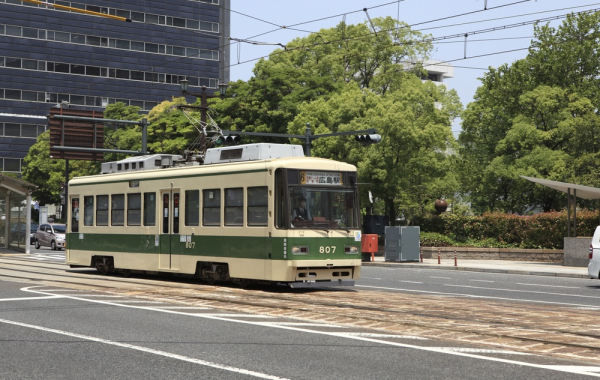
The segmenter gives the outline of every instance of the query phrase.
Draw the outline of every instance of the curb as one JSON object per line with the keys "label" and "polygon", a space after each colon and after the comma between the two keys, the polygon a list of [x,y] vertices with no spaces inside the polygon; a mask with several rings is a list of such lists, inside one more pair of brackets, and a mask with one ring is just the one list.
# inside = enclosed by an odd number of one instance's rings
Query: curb
{"label": "curb", "polygon": [[456,270],[463,271],[481,272],[492,273],[506,274],[529,275],[574,278],[582,278],[589,279],[590,275],[584,274],[560,273],[554,272],[546,272],[522,270],[504,269],[495,269],[471,267],[459,267],[439,265],[437,266],[413,264],[402,264],[378,262],[363,262],[361,266],[388,267],[408,268],[429,269]]}

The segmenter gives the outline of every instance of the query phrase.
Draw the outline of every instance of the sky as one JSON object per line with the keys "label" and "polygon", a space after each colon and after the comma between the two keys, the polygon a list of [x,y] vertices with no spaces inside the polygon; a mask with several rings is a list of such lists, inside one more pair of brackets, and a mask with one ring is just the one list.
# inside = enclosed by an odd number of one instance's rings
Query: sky
{"label": "sky", "polygon": [[[482,77],[489,67],[498,67],[526,57],[528,48],[534,35],[534,26],[528,22],[589,10],[600,10],[600,3],[589,0],[408,0],[395,1],[387,0],[231,0],[231,38],[250,39],[258,42],[272,44],[285,44],[297,37],[303,37],[320,29],[333,27],[342,21],[344,17],[347,24],[357,24],[367,21],[366,7],[370,18],[390,16],[411,25],[412,29],[437,37],[461,35],[457,38],[449,38],[435,43],[431,59],[449,61],[454,68],[454,77],[444,81],[447,87],[456,90],[464,107],[472,101]],[[230,80],[249,80],[252,76],[252,70],[258,58],[266,57],[280,45],[256,45],[245,43],[232,43],[230,55]],[[456,137],[460,131],[460,119],[455,121],[452,128]],[[542,21],[556,27],[565,19]],[[511,27],[504,27],[523,23],[526,25]],[[465,46],[465,33],[469,35]]]}

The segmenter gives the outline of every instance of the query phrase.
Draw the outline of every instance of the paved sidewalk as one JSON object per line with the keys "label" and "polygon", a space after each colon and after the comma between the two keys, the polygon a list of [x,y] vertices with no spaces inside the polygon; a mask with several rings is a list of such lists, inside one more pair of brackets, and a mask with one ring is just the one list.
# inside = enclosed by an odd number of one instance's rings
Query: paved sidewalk
{"label": "paved sidewalk", "polygon": [[8,255],[21,254],[25,254],[25,252],[23,251],[18,251],[5,248],[0,247],[0,256]]}
{"label": "paved sidewalk", "polygon": [[487,260],[457,260],[457,266],[454,266],[454,259],[449,260],[444,258],[439,265],[437,259],[424,259],[424,262],[401,262],[385,261],[383,257],[376,257],[374,262],[363,262],[363,266],[377,266],[409,268],[430,269],[456,270],[499,273],[563,277],[580,278],[590,278],[588,274],[587,267],[572,267],[564,266],[560,263],[527,262],[523,261]]}

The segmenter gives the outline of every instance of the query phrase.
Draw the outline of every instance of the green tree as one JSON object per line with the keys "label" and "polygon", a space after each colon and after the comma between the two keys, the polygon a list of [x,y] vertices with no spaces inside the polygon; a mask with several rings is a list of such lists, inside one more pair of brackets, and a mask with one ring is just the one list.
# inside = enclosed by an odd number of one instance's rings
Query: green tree
{"label": "green tree", "polygon": [[388,17],[372,19],[378,34],[374,34],[369,24],[348,25],[342,22],[333,28],[323,29],[306,37],[294,39],[284,49],[279,49],[270,54],[269,58],[258,61],[253,71],[254,76],[247,82],[240,81],[231,83],[226,99],[215,99],[211,101],[218,113],[218,123],[224,129],[266,132],[286,133],[288,123],[297,115],[299,105],[319,99],[326,99],[339,92],[349,83],[356,83],[362,88],[368,88],[380,94],[400,88],[403,77],[421,75],[421,66],[405,63],[422,61],[431,50],[431,45],[421,33],[412,30],[405,24]]}
{"label": "green tree", "polygon": [[[60,198],[61,186],[65,181],[65,167],[66,163],[64,159],[52,159],[49,154],[50,148],[50,132],[47,131],[38,136],[36,143],[32,146],[24,160],[25,164],[22,173],[22,179],[39,186],[32,194],[33,198],[44,204],[56,204],[60,203]],[[78,176],[98,174],[100,166],[97,162],[70,160],[69,165],[70,172],[69,179]]]}
{"label": "green tree", "polygon": [[535,39],[532,43],[527,57],[512,64],[489,70],[482,79],[482,86],[477,89],[474,102],[470,103],[463,115],[463,131],[459,137],[461,186],[479,212],[497,210],[523,212],[529,207],[538,205],[547,211],[560,208],[565,203],[563,194],[525,181],[519,175],[524,175],[595,186],[600,186],[597,164],[600,153],[600,117],[597,112],[600,107],[600,95],[597,90],[599,84],[600,64],[597,42],[600,37],[600,13],[569,16],[557,30],[546,25],[535,27]]}

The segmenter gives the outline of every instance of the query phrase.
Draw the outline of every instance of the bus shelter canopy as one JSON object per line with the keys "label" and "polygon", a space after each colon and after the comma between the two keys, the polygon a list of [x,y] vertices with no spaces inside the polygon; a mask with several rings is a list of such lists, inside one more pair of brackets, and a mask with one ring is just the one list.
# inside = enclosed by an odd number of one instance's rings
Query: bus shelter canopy
{"label": "bus shelter canopy", "polygon": [[[573,237],[577,236],[577,216],[576,198],[589,199],[587,200],[598,199],[600,205],[600,188],[592,187],[570,183],[541,179],[533,177],[521,176],[523,178],[532,182],[557,190],[567,194],[568,212],[567,223],[567,237],[571,237],[571,204],[575,205],[573,212]],[[599,208],[599,219],[600,217],[600,206]]]}
{"label": "bus shelter canopy", "polygon": [[574,194],[574,190],[576,190],[576,197],[584,199],[600,199],[600,188],[586,186],[556,181],[541,179],[533,177],[521,176],[521,177],[530,181],[565,193],[570,194]]}

